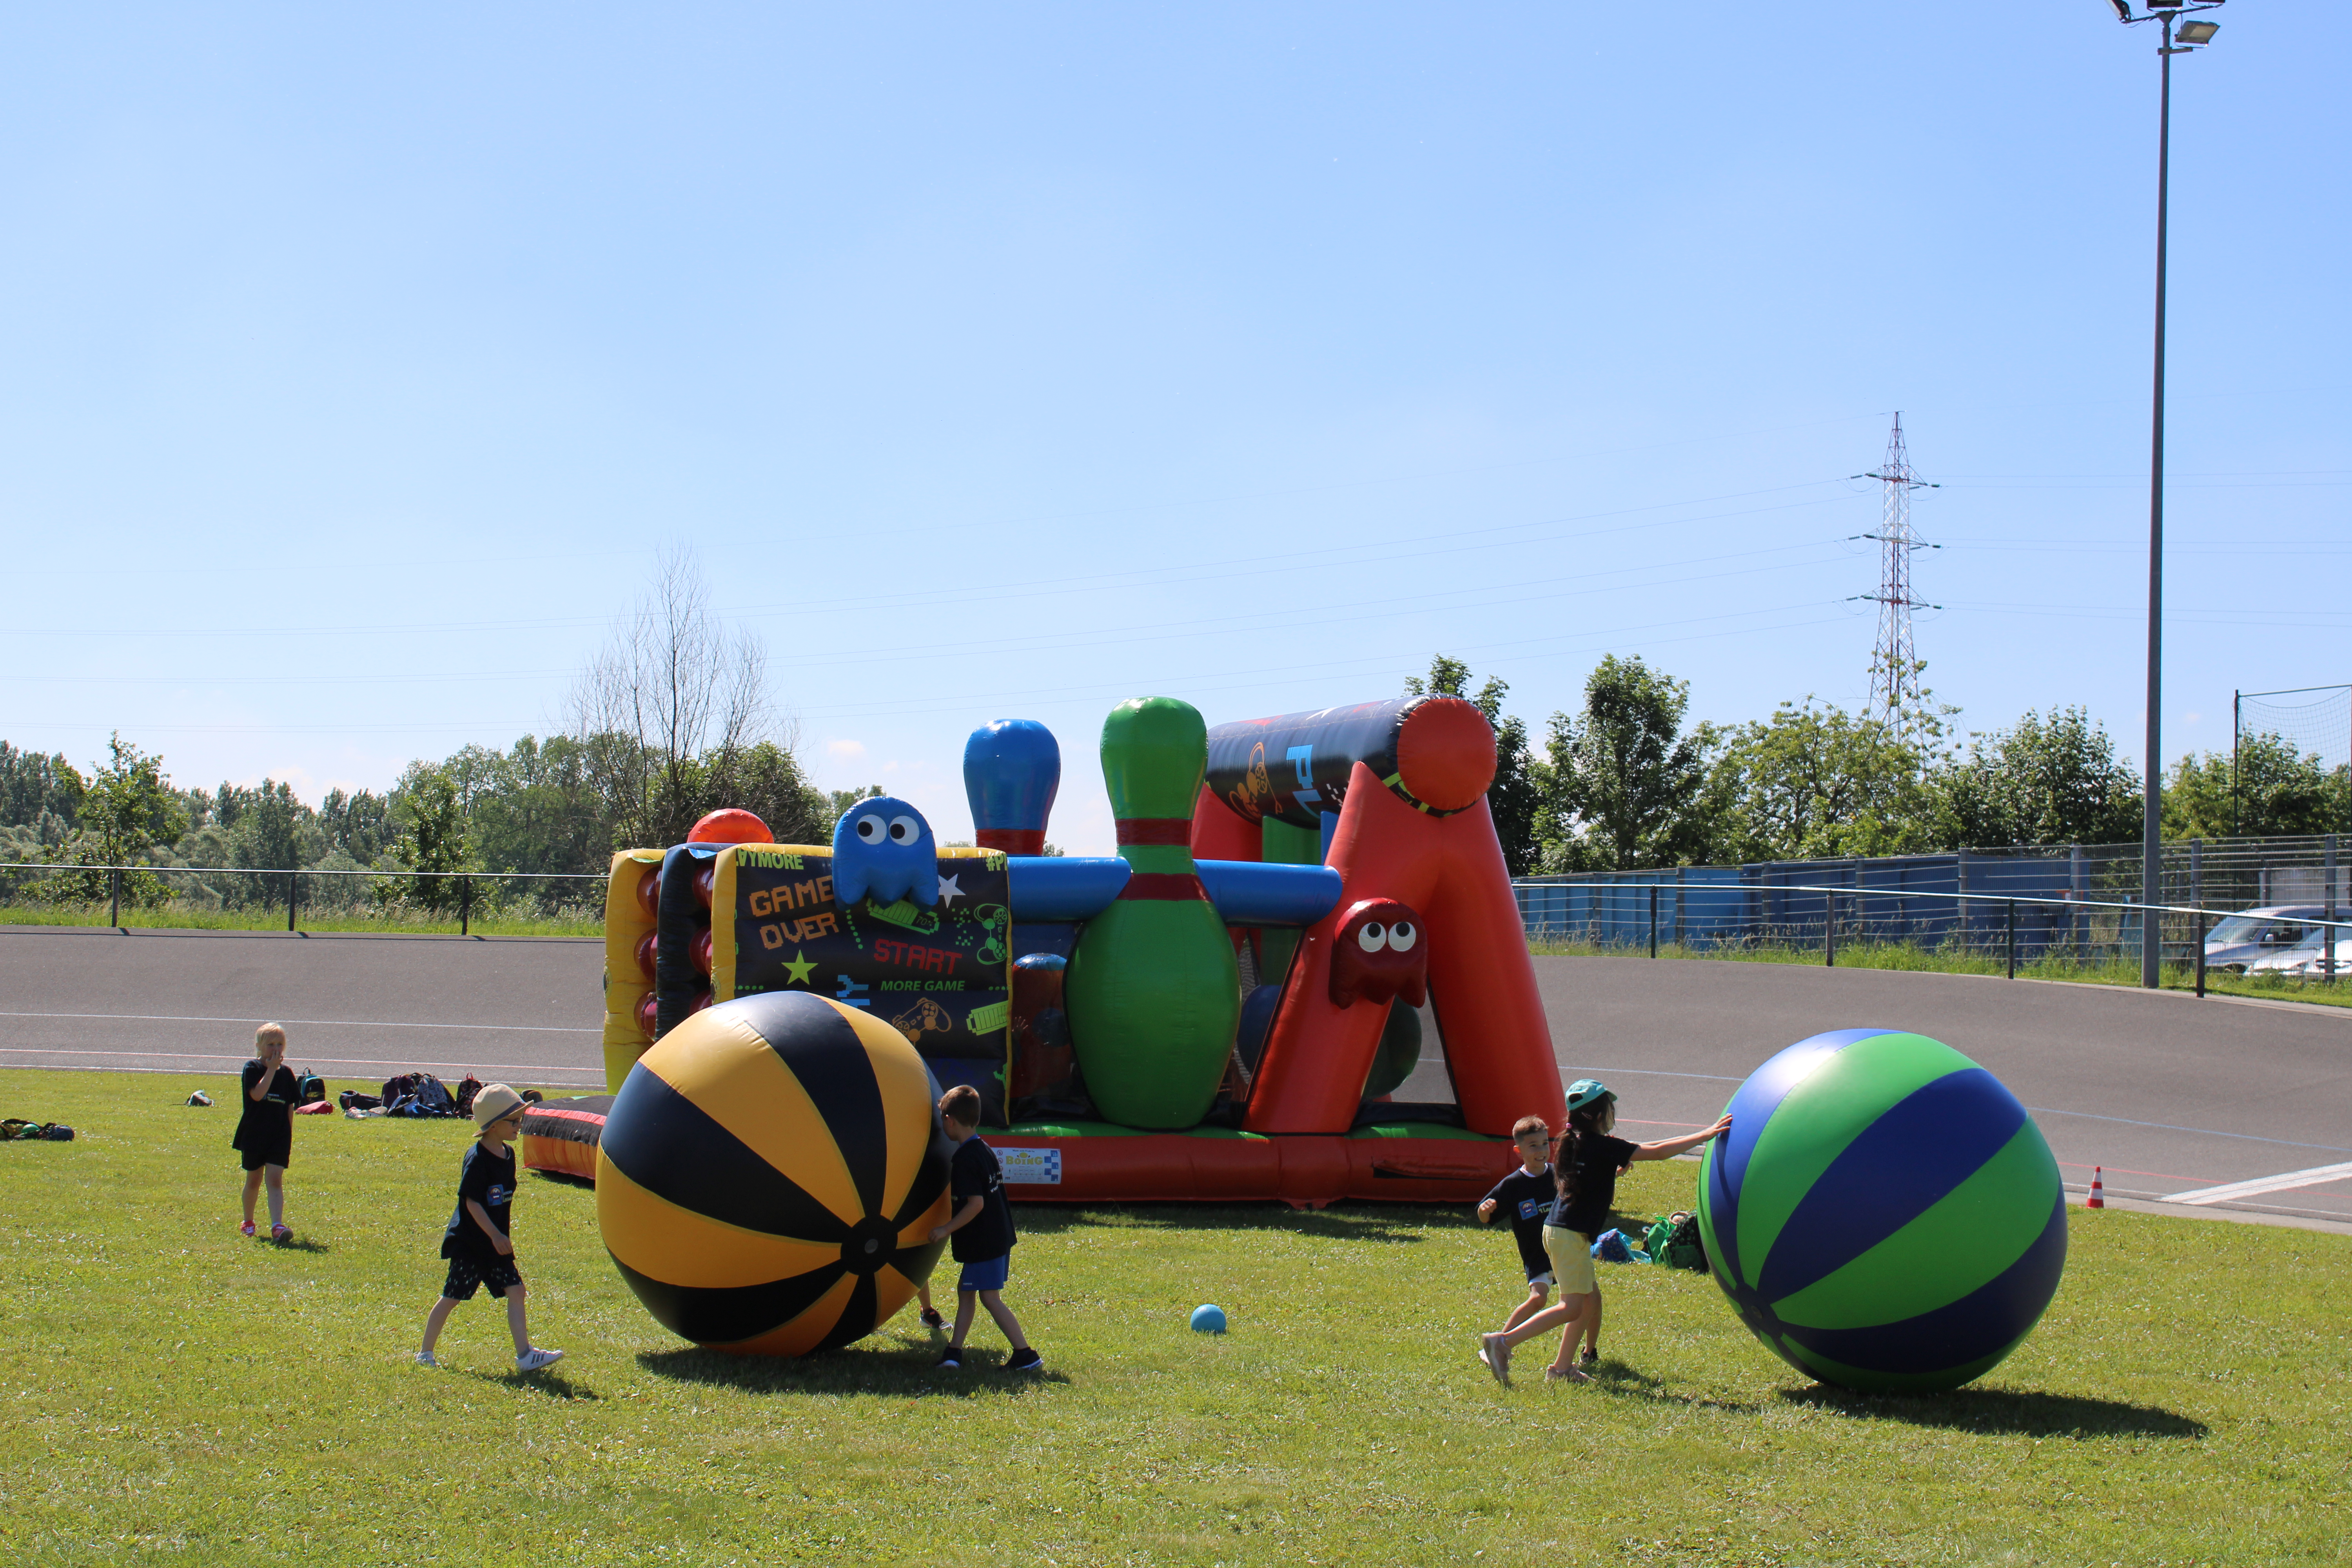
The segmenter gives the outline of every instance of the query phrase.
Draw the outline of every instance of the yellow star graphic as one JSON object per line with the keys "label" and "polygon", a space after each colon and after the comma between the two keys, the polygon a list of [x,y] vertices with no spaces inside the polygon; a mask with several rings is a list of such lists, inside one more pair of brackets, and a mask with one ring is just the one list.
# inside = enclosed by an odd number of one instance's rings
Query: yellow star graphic
{"label": "yellow star graphic", "polygon": [[816,967],[815,963],[805,960],[803,950],[795,949],[795,960],[787,962],[784,965],[789,976],[788,984],[806,984],[811,972]]}

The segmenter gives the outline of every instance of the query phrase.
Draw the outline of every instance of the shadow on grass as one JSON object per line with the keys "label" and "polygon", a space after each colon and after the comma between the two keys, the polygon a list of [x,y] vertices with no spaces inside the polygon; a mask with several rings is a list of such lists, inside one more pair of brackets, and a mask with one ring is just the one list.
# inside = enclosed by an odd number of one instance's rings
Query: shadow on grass
{"label": "shadow on grass", "polygon": [[2114,1436],[2199,1439],[2210,1435],[2208,1425],[2159,1407],[2087,1396],[2001,1389],[1963,1388],[1940,1394],[1864,1394],[1822,1384],[1804,1389],[1778,1391],[1781,1402],[1859,1419],[1893,1420],[1923,1426],[2042,1436]]}
{"label": "shadow on grass", "polygon": [[1473,1227],[1478,1224],[1469,1206],[1340,1203],[1318,1211],[1294,1209],[1277,1201],[1223,1205],[1159,1204],[1066,1205],[1024,1203],[1015,1212],[1016,1227],[1024,1235],[1055,1235],[1093,1227],[1157,1229],[1226,1233],[1269,1233],[1383,1243],[1418,1243],[1429,1231]]}
{"label": "shadow on grass", "polygon": [[1760,1402],[1740,1400],[1706,1394],[1668,1392],[1664,1380],[1612,1357],[1605,1357],[1591,1371],[1595,1384],[1607,1394],[1691,1409],[1718,1410],[1750,1415],[1759,1413],[1763,1407]]}
{"label": "shadow on grass", "polygon": [[546,1170],[534,1170],[531,1173],[540,1181],[583,1191],[593,1192],[595,1184],[593,1179],[571,1173]]}
{"label": "shadow on grass", "polygon": [[488,1372],[467,1370],[464,1375],[504,1387],[530,1391],[564,1401],[600,1401],[604,1397],[591,1387],[551,1369],[527,1373],[516,1371]]}
{"label": "shadow on grass", "polygon": [[324,1255],[332,1251],[330,1244],[304,1237],[298,1236],[282,1241],[271,1240],[268,1243],[273,1249],[285,1252],[296,1252]]}
{"label": "shadow on grass", "polygon": [[797,1394],[837,1396],[971,1397],[983,1394],[1022,1396],[1047,1384],[1067,1385],[1071,1379],[1050,1367],[1042,1373],[1012,1373],[1003,1367],[1008,1351],[967,1345],[961,1371],[941,1371],[936,1365],[946,1341],[894,1333],[882,1337],[887,1350],[871,1339],[842,1351],[799,1358],[737,1355],[693,1347],[637,1353],[636,1362],[652,1374],[679,1382],[730,1388],[751,1394]]}

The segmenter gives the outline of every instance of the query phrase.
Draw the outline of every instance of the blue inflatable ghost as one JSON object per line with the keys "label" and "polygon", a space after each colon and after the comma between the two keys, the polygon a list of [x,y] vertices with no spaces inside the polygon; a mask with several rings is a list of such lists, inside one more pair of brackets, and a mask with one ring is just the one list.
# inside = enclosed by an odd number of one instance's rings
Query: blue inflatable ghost
{"label": "blue inflatable ghost", "polygon": [[877,796],[857,802],[839,819],[833,840],[835,897],[841,904],[853,905],[867,896],[884,906],[904,899],[924,907],[935,907],[939,896],[936,848],[931,828],[915,807],[894,797]]}

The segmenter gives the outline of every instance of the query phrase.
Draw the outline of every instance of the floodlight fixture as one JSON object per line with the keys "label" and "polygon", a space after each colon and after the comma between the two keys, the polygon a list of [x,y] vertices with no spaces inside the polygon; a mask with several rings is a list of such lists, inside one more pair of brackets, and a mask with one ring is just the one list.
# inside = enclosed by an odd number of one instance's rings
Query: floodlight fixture
{"label": "floodlight fixture", "polygon": [[2182,45],[2194,47],[2208,44],[2218,31],[2218,23],[2190,20],[2180,22],[2176,32],[2176,39]]}

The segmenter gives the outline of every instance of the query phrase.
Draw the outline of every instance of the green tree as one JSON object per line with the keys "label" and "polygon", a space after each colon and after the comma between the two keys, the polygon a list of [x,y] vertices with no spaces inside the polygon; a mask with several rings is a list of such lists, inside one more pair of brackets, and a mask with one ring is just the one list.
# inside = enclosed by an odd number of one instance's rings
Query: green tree
{"label": "green tree", "polygon": [[1555,869],[1627,869],[1685,865],[1706,845],[1693,808],[1706,774],[1705,735],[1683,732],[1688,685],[1648,667],[1643,659],[1608,655],[1587,678],[1584,706],[1578,713],[1554,712],[1547,725],[1549,786],[1545,865]]}
{"label": "green tree", "polygon": [[457,909],[461,896],[459,880],[451,874],[470,868],[464,805],[457,781],[441,766],[418,763],[408,766],[394,794],[394,815],[402,828],[393,854],[406,869],[426,874],[415,878],[388,879],[378,884],[378,900],[386,904],[407,902],[438,914]]}
{"label": "green tree", "polygon": [[2315,834],[2352,830],[2347,812],[2347,770],[2326,770],[2317,754],[2301,754],[2282,736],[2266,733],[2242,737],[2235,757],[2225,752],[2183,757],[2168,773],[2161,804],[2164,836],[2169,838]]}
{"label": "green tree", "polygon": [[364,789],[351,795],[339,788],[331,790],[318,810],[320,830],[331,848],[340,849],[359,865],[371,865],[390,847],[397,833],[389,799]]}
{"label": "green tree", "polygon": [[763,741],[745,749],[734,762],[731,780],[722,780],[718,786],[726,792],[726,799],[714,801],[714,805],[732,805],[752,812],[765,823],[777,842],[786,844],[829,844],[838,813],[829,813],[830,797],[811,784],[793,752],[772,742]]}
{"label": "green tree", "polygon": [[1539,853],[1536,832],[1546,783],[1538,775],[1539,764],[1531,757],[1525,721],[1503,713],[1502,703],[1510,688],[1499,678],[1490,676],[1474,695],[1468,689],[1472,672],[1465,662],[1437,654],[1426,678],[1408,677],[1403,685],[1407,696],[1436,695],[1464,699],[1478,709],[1496,732],[1497,763],[1496,774],[1486,794],[1488,807],[1510,876],[1525,876],[1537,869]]}
{"label": "green tree", "polygon": [[860,801],[883,796],[887,792],[877,784],[863,787],[831,791],[826,794],[826,814],[821,832],[815,842],[830,843],[835,826],[841,816]]}
{"label": "green tree", "polygon": [[45,816],[68,824],[75,819],[85,788],[85,782],[62,753],[48,755],[17,749],[5,742],[0,742],[0,826],[37,827]]}
{"label": "green tree", "polygon": [[2030,710],[2008,730],[1971,736],[1966,750],[1936,767],[1931,783],[1942,797],[1946,837],[1952,845],[1991,846],[2123,842],[2137,837],[2141,826],[2142,794],[2130,768],[2117,760],[2113,741],[2084,708],[2053,708],[2046,716]]}
{"label": "green tree", "polygon": [[1808,696],[1801,703],[1779,706],[1769,721],[1701,730],[1701,742],[1714,754],[1696,810],[1707,829],[1706,857],[1723,862],[1916,853],[1944,847],[1950,838],[1938,797],[1927,780],[1941,723],[1933,715],[1918,715],[1900,728],[1882,719],[1853,715]]}
{"label": "green tree", "polygon": [[93,774],[78,805],[77,820],[100,864],[126,865],[150,856],[155,845],[174,842],[185,829],[186,818],[178,795],[162,772],[162,756],[144,753],[135,745],[121,739],[118,732],[110,737],[110,759],[94,765]]}
{"label": "green tree", "polygon": [[311,825],[315,814],[295,796],[290,784],[266,779],[260,786],[246,795],[230,837],[232,863],[240,868],[265,870],[299,869],[324,849]]}

